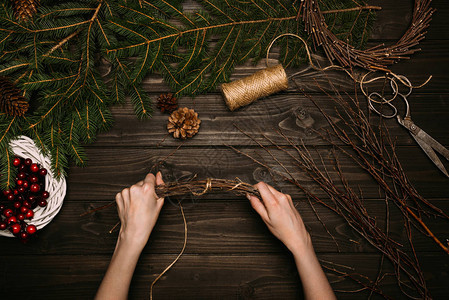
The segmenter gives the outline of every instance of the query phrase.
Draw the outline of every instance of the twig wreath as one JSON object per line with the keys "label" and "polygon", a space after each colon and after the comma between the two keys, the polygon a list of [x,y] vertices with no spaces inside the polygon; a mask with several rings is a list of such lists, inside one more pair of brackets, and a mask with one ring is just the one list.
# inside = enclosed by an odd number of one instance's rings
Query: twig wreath
{"label": "twig wreath", "polygon": [[330,61],[337,61],[340,66],[345,67],[360,67],[369,70],[379,70],[389,72],[388,66],[393,64],[420,50],[419,48],[414,48],[421,40],[425,38],[426,30],[429,25],[435,9],[430,7],[431,0],[416,0],[414,6],[412,18],[410,26],[404,34],[394,45],[387,47],[383,44],[377,45],[369,49],[363,50],[357,49],[348,43],[337,38],[337,36],[330,31],[323,15],[316,0],[302,0],[298,11],[297,20],[302,19],[305,25],[305,31],[311,35],[314,47],[321,46]]}

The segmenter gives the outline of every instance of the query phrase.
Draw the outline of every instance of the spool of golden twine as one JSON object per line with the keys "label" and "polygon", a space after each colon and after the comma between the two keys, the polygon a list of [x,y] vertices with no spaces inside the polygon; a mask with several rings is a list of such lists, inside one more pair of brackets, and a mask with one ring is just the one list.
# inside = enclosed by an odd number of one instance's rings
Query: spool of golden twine
{"label": "spool of golden twine", "polygon": [[233,111],[243,106],[245,106],[259,99],[273,94],[288,88],[288,79],[284,69],[281,64],[261,70],[251,75],[229,83],[223,83],[221,86],[221,90],[227,105],[230,110]]}

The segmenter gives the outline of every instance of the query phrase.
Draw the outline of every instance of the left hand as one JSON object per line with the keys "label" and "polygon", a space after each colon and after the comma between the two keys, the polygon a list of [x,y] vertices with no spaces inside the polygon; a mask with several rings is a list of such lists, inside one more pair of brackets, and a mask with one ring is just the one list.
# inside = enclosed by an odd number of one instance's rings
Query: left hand
{"label": "left hand", "polygon": [[116,195],[116,201],[121,224],[119,240],[123,242],[130,243],[138,249],[142,250],[147,242],[152,231],[155,225],[164,202],[164,198],[158,198],[155,189],[156,185],[164,184],[161,173],[159,171],[156,176],[150,173],[146,176],[144,180],[137,183],[125,189]]}

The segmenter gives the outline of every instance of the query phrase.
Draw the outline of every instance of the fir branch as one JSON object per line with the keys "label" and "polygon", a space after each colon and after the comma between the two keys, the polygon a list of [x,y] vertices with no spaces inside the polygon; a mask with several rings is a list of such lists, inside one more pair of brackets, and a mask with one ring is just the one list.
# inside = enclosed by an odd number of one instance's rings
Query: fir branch
{"label": "fir branch", "polygon": [[[163,36],[149,40],[145,38],[147,41],[140,43],[118,48],[105,50],[108,53],[115,52],[131,48],[138,47],[143,45],[165,40],[170,38],[177,37],[192,33],[199,31],[204,31],[226,27],[234,27],[238,25],[257,24],[276,21],[285,21],[292,20],[296,18],[296,16],[289,16],[291,17],[272,18],[255,20],[241,21],[234,22],[222,24],[212,25],[198,28],[194,28],[182,31],[178,33],[171,34]],[[116,23],[112,22],[115,25],[119,26],[126,29],[126,28]],[[141,34],[135,33],[137,35]]]}
{"label": "fir branch", "polygon": [[[0,128],[7,130],[0,136],[0,151],[4,152],[11,138],[24,134],[33,137],[40,148],[52,155],[52,170],[57,174],[64,174],[69,158],[82,166],[87,160],[82,144],[93,142],[99,132],[110,128],[112,121],[110,106],[129,98],[139,119],[151,117],[152,108],[150,96],[142,87],[142,81],[149,74],[160,73],[178,96],[198,94],[213,90],[217,84],[228,80],[236,63],[244,63],[249,60],[256,62],[263,57],[270,40],[278,34],[289,31],[304,35],[302,25],[297,22],[298,3],[293,1],[263,0],[244,2],[236,0],[197,0],[201,8],[193,12],[184,10],[181,0],[137,1],[107,0],[81,0],[76,2],[43,2],[32,22],[16,22],[9,3],[4,3],[0,8],[0,74],[8,76],[30,99],[33,109],[24,118],[12,120],[0,114]],[[356,42],[365,42],[372,16],[362,6],[350,1],[323,0],[326,10],[331,11],[327,15],[336,20],[334,28],[336,34],[351,34]],[[301,47],[287,40],[280,41],[281,53],[280,60],[291,66],[299,65],[303,54]],[[107,76],[103,77],[98,74],[98,69],[106,59],[111,69]],[[5,170],[5,160],[1,160],[1,170]],[[357,22],[352,29],[347,23]],[[361,10],[360,17],[355,14]]]}
{"label": "fir branch", "polygon": [[44,56],[48,56],[56,50],[58,49],[66,43],[71,39],[80,33],[82,29],[79,29],[73,32],[73,33],[66,37],[62,40],[56,45],[51,48]]}

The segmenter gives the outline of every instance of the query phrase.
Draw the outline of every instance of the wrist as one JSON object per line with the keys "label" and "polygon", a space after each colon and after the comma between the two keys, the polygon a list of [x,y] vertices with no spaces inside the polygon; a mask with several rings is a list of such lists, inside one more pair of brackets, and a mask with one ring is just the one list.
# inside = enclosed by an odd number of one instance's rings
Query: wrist
{"label": "wrist", "polygon": [[315,254],[312,243],[311,238],[308,232],[306,232],[302,237],[302,238],[292,242],[287,245],[288,248],[294,256],[299,258],[304,257],[308,257]]}
{"label": "wrist", "polygon": [[145,246],[148,239],[134,233],[124,232],[120,232],[117,242],[117,247],[125,248],[131,250],[133,250],[140,253],[143,249]]}

